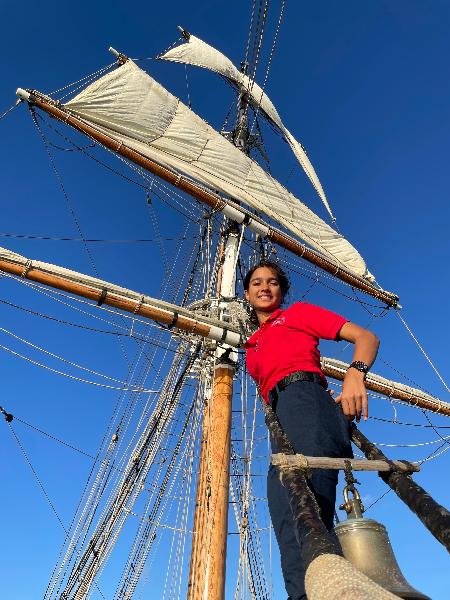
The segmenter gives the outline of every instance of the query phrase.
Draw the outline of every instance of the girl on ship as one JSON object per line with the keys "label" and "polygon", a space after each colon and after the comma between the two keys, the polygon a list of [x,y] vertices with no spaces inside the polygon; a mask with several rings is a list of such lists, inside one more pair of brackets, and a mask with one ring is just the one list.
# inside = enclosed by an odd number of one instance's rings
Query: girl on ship
{"label": "girl on ship", "polygon": [[[280,308],[289,288],[289,282],[283,270],[274,262],[262,261],[249,271],[244,280],[245,298],[252,308],[252,319],[260,327],[245,343],[247,369],[256,383],[265,402],[270,403],[295,451],[308,456],[351,457],[352,453],[349,435],[349,420],[368,417],[368,400],[364,382],[366,374],[376,358],[379,342],[373,333],[332,312],[311,304],[298,302],[285,309]],[[290,600],[306,600],[304,581],[305,572],[300,553],[302,539],[298,539],[286,490],[280,481],[277,469],[271,465],[268,474],[268,500],[270,514],[280,551],[285,586]],[[321,370],[318,344],[320,339],[349,341],[354,344],[353,360],[344,378],[341,394],[334,400],[327,390],[327,382]],[[333,527],[338,470],[314,469],[308,483],[319,505],[322,521],[330,531]],[[278,452],[276,442],[272,439],[272,452]]]}

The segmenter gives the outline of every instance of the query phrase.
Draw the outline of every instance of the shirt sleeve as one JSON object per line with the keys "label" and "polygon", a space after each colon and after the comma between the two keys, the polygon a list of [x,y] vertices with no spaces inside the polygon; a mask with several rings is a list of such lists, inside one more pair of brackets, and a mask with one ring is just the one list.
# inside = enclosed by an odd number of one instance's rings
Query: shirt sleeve
{"label": "shirt sleeve", "polygon": [[349,320],[336,313],[315,305],[306,303],[299,303],[295,305],[299,324],[302,330],[311,335],[320,339],[335,340],[340,330],[345,323],[349,322]]}

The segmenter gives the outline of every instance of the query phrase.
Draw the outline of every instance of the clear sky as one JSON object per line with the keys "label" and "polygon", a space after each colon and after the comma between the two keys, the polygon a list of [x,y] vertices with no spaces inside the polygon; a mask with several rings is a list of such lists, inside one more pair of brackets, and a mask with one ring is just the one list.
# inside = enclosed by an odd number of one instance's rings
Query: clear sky
{"label": "clear sky", "polygon": [[[288,1],[268,78],[266,89],[288,128],[306,147],[338,220],[339,229],[358,248],[382,286],[400,295],[403,316],[448,385],[450,374],[448,355],[449,231],[450,84],[448,74],[450,7],[448,0]],[[251,8],[250,0],[215,0],[127,3],[114,1],[70,4],[2,1],[2,11],[0,113],[13,104],[17,86],[51,92],[111,62],[110,45],[134,58],[154,57],[178,39],[177,24],[220,49],[238,65],[244,56]],[[65,198],[51,168],[45,149],[25,106],[19,107],[0,121],[2,178],[0,244],[24,255],[93,273],[82,243],[21,238],[16,236],[80,237],[71,214],[75,213],[85,238],[118,239],[155,238],[155,218],[162,236],[181,239],[184,223],[177,212],[156,201],[150,218],[145,194],[75,153],[52,150],[67,192]],[[10,600],[41,598],[62,539],[60,527],[3,419],[0,423],[2,537],[0,597]],[[2,350],[0,404],[17,417],[93,455],[111,412],[114,393],[63,379]],[[382,344],[375,370],[385,376],[418,386],[450,402],[450,395],[394,312],[376,318],[360,305],[317,284],[306,297],[375,330]],[[367,516],[385,523],[403,573],[412,584],[435,600],[448,600],[448,553],[391,492],[367,511]],[[50,351],[122,380],[127,374],[119,344],[32,316],[0,303],[0,326]],[[90,460],[16,421],[14,429],[64,524],[69,522],[90,466]],[[157,296],[163,276],[159,261],[172,262],[179,248],[177,241],[166,241],[162,260],[157,244],[93,243],[88,245],[101,277]],[[194,111],[219,128],[232,101],[232,91],[211,74],[188,69],[189,90],[184,67],[145,61],[139,63],[186,103],[189,95]],[[373,441],[399,445],[416,444],[415,448],[387,448],[390,456],[414,460],[424,458],[441,445],[449,430],[407,426],[370,420],[363,429]],[[283,147],[271,157],[272,171],[322,217],[327,218],[312,187]],[[0,300],[70,320],[74,313],[11,281],[0,279]],[[449,453],[426,462],[417,479],[440,503],[450,507]],[[380,399],[372,399],[371,416],[429,426],[423,413]],[[263,82],[280,4],[272,0],[257,79]],[[0,344],[58,369],[67,370],[1,331]],[[383,494],[386,486],[374,475],[361,477],[361,492],[367,507]],[[294,285],[292,300],[306,293],[309,282],[301,277]],[[343,359],[350,356],[328,343],[322,353]],[[274,598],[284,598],[280,576],[275,568]],[[434,426],[450,427],[449,419],[428,415]],[[152,597],[151,582],[143,588],[142,598]]]}

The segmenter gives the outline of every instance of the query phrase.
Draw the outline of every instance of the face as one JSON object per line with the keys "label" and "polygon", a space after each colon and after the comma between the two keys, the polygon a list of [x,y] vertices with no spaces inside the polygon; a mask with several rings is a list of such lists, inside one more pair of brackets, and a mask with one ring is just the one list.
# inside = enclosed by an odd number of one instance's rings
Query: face
{"label": "face", "polygon": [[245,291],[245,298],[252,306],[256,311],[272,313],[280,306],[282,299],[282,295],[280,285],[276,273],[267,267],[260,267],[253,272],[249,284],[249,289]]}

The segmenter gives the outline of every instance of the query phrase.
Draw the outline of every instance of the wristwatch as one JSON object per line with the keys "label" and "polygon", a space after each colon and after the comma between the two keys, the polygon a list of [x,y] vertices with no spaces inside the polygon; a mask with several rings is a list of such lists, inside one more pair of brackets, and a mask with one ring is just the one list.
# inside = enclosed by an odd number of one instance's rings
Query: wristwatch
{"label": "wristwatch", "polygon": [[369,366],[365,363],[362,361],[353,361],[349,366],[348,368],[354,368],[359,371],[365,374],[366,375],[369,370]]}

